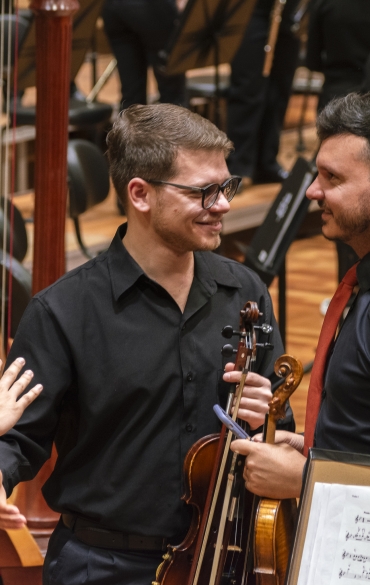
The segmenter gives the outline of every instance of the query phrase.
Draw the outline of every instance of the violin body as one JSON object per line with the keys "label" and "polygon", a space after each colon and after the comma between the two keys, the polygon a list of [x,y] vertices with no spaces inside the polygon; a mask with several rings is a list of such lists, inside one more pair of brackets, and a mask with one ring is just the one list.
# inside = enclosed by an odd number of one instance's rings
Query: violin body
{"label": "violin body", "polygon": [[[296,499],[273,500],[268,498],[264,498],[259,501],[255,519],[254,536],[254,569],[257,585],[284,585],[289,556],[293,543],[294,528],[297,516],[297,504]],[[265,443],[274,444],[277,420],[284,418],[286,402],[299,385],[303,375],[303,368],[301,362],[292,356],[285,354],[275,361],[274,370],[278,376],[285,378],[284,383],[276,390],[270,403],[270,408],[264,431]]]}
{"label": "violin body", "polygon": [[285,576],[290,552],[293,544],[294,528],[297,515],[297,503],[295,499],[276,500],[270,499],[261,499],[258,505],[255,526],[255,566],[254,571],[256,575],[256,585],[283,585],[285,581]]}
{"label": "violin body", "polygon": [[193,513],[191,525],[184,541],[179,546],[168,546],[168,551],[163,557],[163,563],[157,568],[156,580],[151,585],[187,585],[197,542],[198,533],[206,505],[209,486],[214,469],[214,465],[220,438],[220,434],[212,434],[197,441],[188,452],[184,462],[184,474],[186,485],[186,491],[182,498],[187,504],[193,506]]}
{"label": "violin body", "polygon": [[[162,563],[158,567],[155,580],[151,585],[191,585],[194,581],[195,567],[192,560],[198,557],[200,545],[199,536],[205,529],[205,520],[208,516],[211,500],[209,492],[209,486],[212,482],[215,474],[215,462],[218,452],[223,446],[225,433],[207,436],[197,441],[189,451],[184,462],[184,470],[186,485],[186,491],[182,499],[189,505],[193,506],[193,514],[190,528],[183,542],[177,546],[168,546],[168,551],[164,554]],[[221,500],[216,506],[215,515],[215,525],[211,528],[197,584],[202,585],[209,585],[210,577],[214,555],[214,551],[217,534],[217,520],[220,515]],[[249,527],[251,520],[252,507],[251,502],[245,506],[245,513],[240,521]],[[223,583],[241,583],[242,568],[237,565],[240,578],[234,573],[230,581],[226,579]],[[246,546],[247,535],[244,529],[244,536],[241,540],[241,547]],[[254,578],[251,574],[247,584],[255,585]],[[244,490],[247,499],[253,500],[253,495]],[[235,551],[232,546],[230,548],[231,555]],[[238,529],[243,532],[242,527]]]}

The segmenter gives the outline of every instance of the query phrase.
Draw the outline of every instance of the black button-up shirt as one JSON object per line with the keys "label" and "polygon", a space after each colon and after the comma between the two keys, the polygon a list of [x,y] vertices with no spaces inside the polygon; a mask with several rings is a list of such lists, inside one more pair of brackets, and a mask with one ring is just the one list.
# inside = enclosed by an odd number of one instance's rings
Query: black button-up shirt
{"label": "black button-up shirt", "polygon": [[357,275],[359,283],[359,292],[346,317],[336,340],[326,372],[322,403],[315,431],[315,446],[321,448],[369,454],[370,450],[370,253],[361,260],[357,270]]}
{"label": "black button-up shirt", "polygon": [[[136,534],[170,536],[182,534],[189,524],[189,512],[180,498],[183,493],[182,466],[187,450],[201,437],[219,430],[219,424],[212,410],[213,404],[226,402],[228,385],[221,380],[226,359],[221,356],[221,347],[226,342],[220,334],[226,324],[238,329],[240,310],[248,300],[256,301],[264,315],[263,320],[273,324],[275,330],[269,338],[276,348],[270,352],[261,350],[258,354],[255,370],[266,376],[272,376],[274,361],[283,351],[268,292],[257,276],[243,265],[209,252],[195,253],[195,275],[184,313],[164,289],[147,277],[122,244],[125,228],[121,225],[108,251],[67,274],[54,284],[35,296],[27,308],[14,341],[9,360],[22,355],[35,374],[35,383],[43,383],[44,389],[40,396],[27,410],[14,430],[0,440],[0,467],[4,473],[4,484],[8,493],[17,482],[33,477],[48,456],[55,437],[59,453],[55,469],[42,491],[52,509],[62,512],[74,512],[98,521],[108,528]],[[267,335],[260,335],[260,341],[268,341]]]}

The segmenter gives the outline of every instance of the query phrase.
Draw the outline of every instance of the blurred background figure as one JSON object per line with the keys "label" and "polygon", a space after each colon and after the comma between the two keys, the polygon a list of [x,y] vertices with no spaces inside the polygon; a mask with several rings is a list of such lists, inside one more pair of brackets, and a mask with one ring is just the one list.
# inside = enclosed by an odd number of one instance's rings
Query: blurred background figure
{"label": "blurred background figure", "polygon": [[[332,98],[341,97],[351,92],[365,92],[370,90],[370,2],[366,0],[311,0],[310,4],[309,25],[306,63],[308,68],[314,71],[320,71],[324,73],[325,78],[318,105],[319,112]],[[357,256],[350,246],[342,242],[337,242],[338,262],[338,280],[341,281],[345,273],[358,260]]]}
{"label": "blurred background figure", "polygon": [[262,74],[265,57],[264,48],[267,42],[270,26],[274,0],[258,0],[241,45],[231,65],[231,79],[227,115],[228,121],[227,134],[234,144],[235,152],[231,154],[228,161],[230,173],[243,176],[243,187],[254,182],[280,182],[286,178],[288,174],[278,163],[276,159],[279,147],[279,137],[289,99],[299,51],[299,40],[293,31],[294,20],[293,19],[299,0],[287,0],[283,12],[270,76],[265,78]]}
{"label": "blurred background figure", "polygon": [[[135,104],[147,104],[147,71],[149,66],[153,67],[153,71],[157,82],[161,102],[185,105],[185,75],[167,76],[161,72],[158,52],[166,46],[177,20],[179,16],[179,11],[175,0],[106,0],[102,13],[105,31],[109,40],[116,59],[121,85],[122,96],[121,110]],[[183,2],[177,5],[182,8]]]}

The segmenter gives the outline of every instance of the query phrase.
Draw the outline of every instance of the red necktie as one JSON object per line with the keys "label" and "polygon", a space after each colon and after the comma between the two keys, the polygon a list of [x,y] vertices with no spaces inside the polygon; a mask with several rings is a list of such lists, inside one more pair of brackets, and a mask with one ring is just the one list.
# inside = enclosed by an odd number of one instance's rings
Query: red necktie
{"label": "red necktie", "polygon": [[307,402],[304,439],[304,455],[307,456],[308,450],[313,444],[314,434],[316,423],[320,408],[322,392],[324,383],[324,376],[328,355],[335,337],[336,331],[344,310],[351,295],[354,287],[358,282],[356,273],[358,262],[350,268],[339,285],[330,303],[325,316],[320,334],[310,380]]}

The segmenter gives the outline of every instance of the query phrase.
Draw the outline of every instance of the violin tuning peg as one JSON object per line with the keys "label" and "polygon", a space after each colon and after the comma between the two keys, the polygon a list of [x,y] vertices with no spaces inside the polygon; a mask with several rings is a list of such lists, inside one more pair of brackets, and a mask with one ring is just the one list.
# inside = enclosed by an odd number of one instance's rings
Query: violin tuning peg
{"label": "violin tuning peg", "polygon": [[222,336],[229,339],[233,336],[236,335],[240,336],[243,334],[240,332],[235,330],[234,331],[232,326],[228,325],[223,328],[221,332]]}
{"label": "violin tuning peg", "polygon": [[269,334],[273,331],[273,327],[270,325],[266,323],[265,323],[260,326],[254,326],[254,329],[259,330],[260,330],[265,334]]}
{"label": "violin tuning peg", "polygon": [[224,327],[221,332],[222,336],[226,338],[231,338],[233,334],[233,327],[229,325]]}
{"label": "violin tuning peg", "polygon": [[224,357],[232,357],[233,354],[237,353],[237,350],[233,348],[234,347],[230,344],[227,344],[223,346],[221,352]]}
{"label": "violin tuning peg", "polygon": [[266,323],[263,323],[261,327],[261,329],[264,334],[268,334],[272,333],[273,329],[273,328],[270,324]]}

